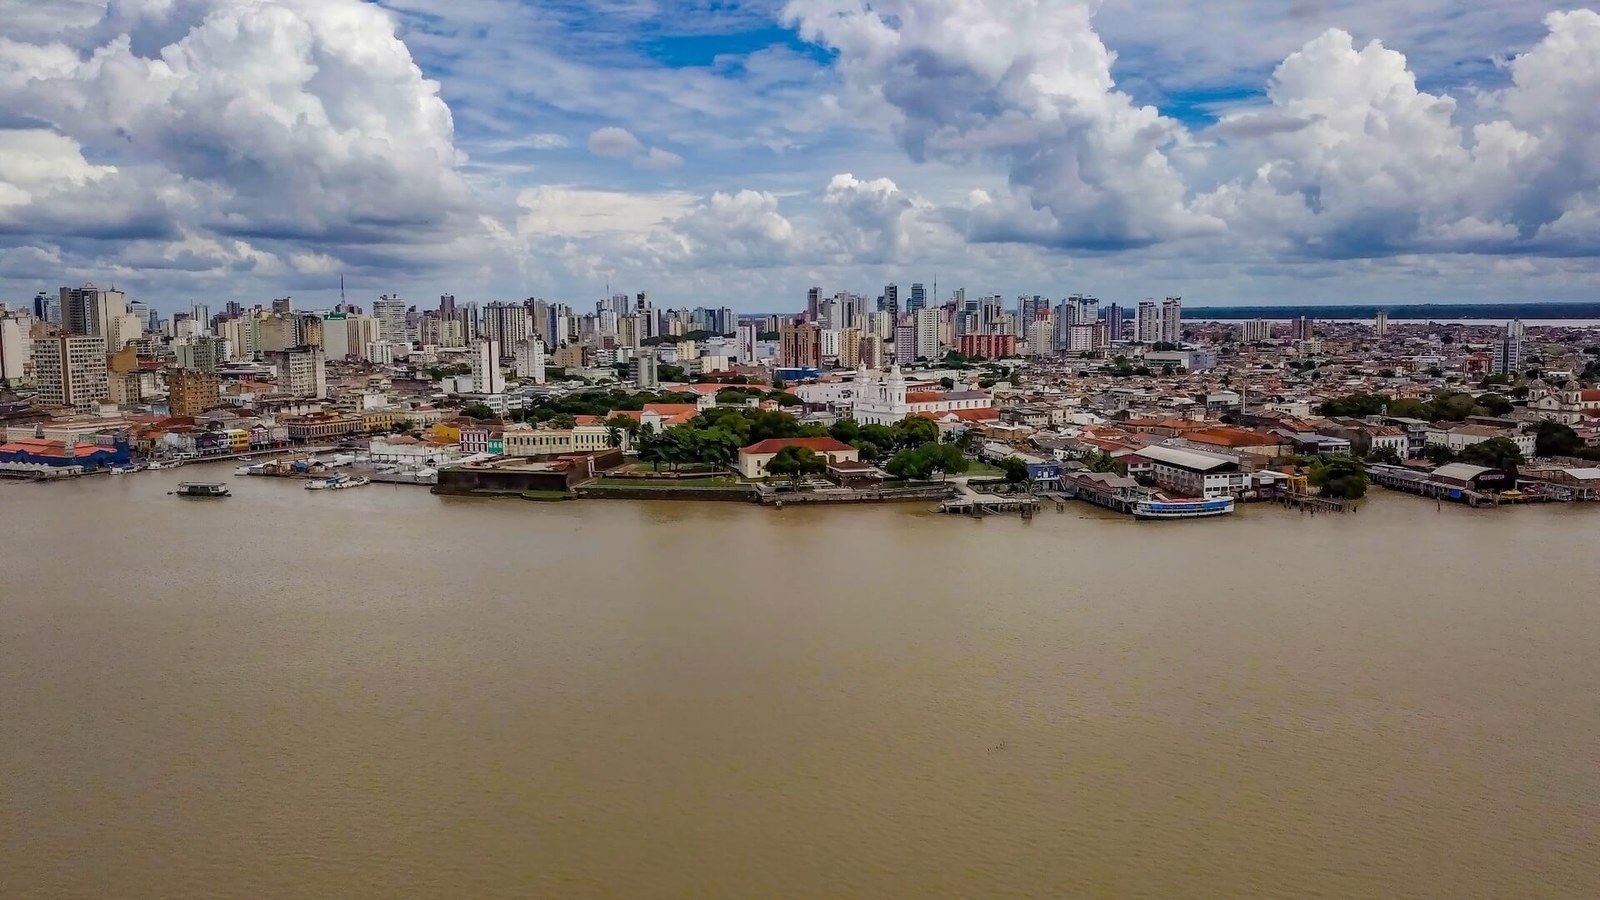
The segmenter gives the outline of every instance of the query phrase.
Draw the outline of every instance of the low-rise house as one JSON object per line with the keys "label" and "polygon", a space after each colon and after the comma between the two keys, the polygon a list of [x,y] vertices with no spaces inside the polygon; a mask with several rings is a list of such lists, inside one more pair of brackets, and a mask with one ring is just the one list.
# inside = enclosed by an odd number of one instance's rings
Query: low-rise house
{"label": "low-rise house", "polygon": [[859,451],[854,447],[829,437],[814,438],[777,438],[765,440],[740,449],[738,456],[738,469],[741,475],[747,478],[768,478],[766,467],[781,450],[787,447],[795,447],[807,449],[818,455],[826,458],[830,463],[859,461]]}

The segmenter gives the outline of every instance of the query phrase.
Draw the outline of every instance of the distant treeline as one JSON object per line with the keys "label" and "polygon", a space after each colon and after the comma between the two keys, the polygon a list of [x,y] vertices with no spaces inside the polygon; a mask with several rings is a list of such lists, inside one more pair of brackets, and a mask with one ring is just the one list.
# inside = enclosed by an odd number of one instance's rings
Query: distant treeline
{"label": "distant treeline", "polygon": [[1283,320],[1304,317],[1315,319],[1351,319],[1372,318],[1380,310],[1385,310],[1391,320],[1433,320],[1443,322],[1467,319],[1552,319],[1557,320],[1600,319],[1600,302],[1524,302],[1518,303],[1351,305],[1261,306],[1199,307],[1184,309],[1184,318],[1189,321],[1264,319]]}

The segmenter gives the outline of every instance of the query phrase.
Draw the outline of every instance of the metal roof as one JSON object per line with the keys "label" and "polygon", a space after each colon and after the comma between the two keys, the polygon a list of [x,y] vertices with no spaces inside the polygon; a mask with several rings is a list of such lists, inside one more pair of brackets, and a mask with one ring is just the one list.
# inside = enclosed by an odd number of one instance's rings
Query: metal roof
{"label": "metal roof", "polygon": [[1202,472],[1224,467],[1228,465],[1237,465],[1239,461],[1236,457],[1159,445],[1152,445],[1136,450],[1137,455],[1153,461],[1165,463],[1183,468]]}

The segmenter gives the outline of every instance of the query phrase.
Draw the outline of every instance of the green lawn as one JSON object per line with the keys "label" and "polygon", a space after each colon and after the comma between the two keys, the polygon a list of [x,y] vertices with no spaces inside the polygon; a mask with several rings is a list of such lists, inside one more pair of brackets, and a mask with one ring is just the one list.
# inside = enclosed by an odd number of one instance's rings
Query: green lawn
{"label": "green lawn", "polygon": [[1004,472],[997,467],[981,461],[972,460],[967,471],[963,475],[976,478],[996,478],[1004,476]]}

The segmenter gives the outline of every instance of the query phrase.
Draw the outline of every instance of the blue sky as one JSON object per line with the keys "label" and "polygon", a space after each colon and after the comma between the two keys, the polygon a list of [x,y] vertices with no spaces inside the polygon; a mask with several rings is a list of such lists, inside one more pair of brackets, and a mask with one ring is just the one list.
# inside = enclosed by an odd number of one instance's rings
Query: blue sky
{"label": "blue sky", "polygon": [[158,306],[292,294],[314,305],[335,295],[340,274],[358,299],[392,291],[425,303],[445,292],[482,301],[536,296],[587,307],[607,289],[651,291],[662,303],[773,311],[798,306],[808,285],[873,294],[886,282],[932,281],[978,293],[1093,293],[1113,301],[1181,293],[1193,304],[1594,299],[1600,243],[1600,15],[1538,0],[1313,2],[1117,0],[600,0],[593,2],[514,0],[202,0],[110,5],[104,0],[0,1],[0,299],[11,303],[82,280],[117,284]]}

